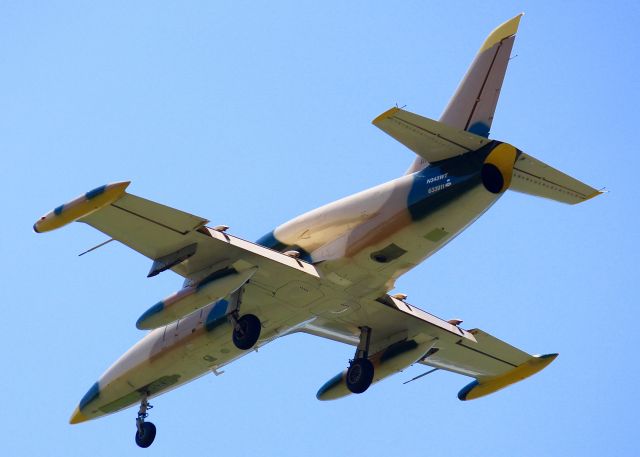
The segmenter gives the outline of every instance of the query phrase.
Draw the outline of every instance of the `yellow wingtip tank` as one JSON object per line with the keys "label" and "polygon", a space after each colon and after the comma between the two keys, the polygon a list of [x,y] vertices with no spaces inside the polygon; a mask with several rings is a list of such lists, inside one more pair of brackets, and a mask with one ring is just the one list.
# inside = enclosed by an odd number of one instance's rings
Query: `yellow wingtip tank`
{"label": "yellow wingtip tank", "polygon": [[61,227],[90,214],[112,203],[121,197],[130,183],[130,181],[122,181],[101,186],[90,191],[65,204],[59,206],[43,216],[34,224],[33,228],[36,233],[40,233],[50,231]]}
{"label": "yellow wingtip tank", "polygon": [[520,20],[524,13],[521,13],[516,16],[500,25],[492,31],[483,44],[479,52],[482,52],[490,48],[499,43],[503,40],[513,35],[515,35],[518,29]]}
{"label": "yellow wingtip tank", "polygon": [[481,381],[476,380],[464,387],[458,394],[458,398],[463,401],[479,398],[488,395],[527,378],[540,371],[546,367],[557,358],[558,353],[530,357],[530,359],[512,370],[502,375],[487,380]]}

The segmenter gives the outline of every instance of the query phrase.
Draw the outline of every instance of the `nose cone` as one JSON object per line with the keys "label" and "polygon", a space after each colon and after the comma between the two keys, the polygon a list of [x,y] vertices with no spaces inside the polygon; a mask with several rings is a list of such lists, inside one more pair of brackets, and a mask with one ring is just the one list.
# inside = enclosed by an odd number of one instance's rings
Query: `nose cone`
{"label": "nose cone", "polygon": [[69,421],[70,424],[77,424],[88,420],[90,419],[81,412],[79,407],[76,407]]}
{"label": "nose cone", "polygon": [[83,413],[86,407],[100,396],[100,390],[99,383],[95,382],[87,392],[81,399],[78,407],[74,411],[70,419],[70,423],[74,424],[86,421],[90,419],[87,414]]}

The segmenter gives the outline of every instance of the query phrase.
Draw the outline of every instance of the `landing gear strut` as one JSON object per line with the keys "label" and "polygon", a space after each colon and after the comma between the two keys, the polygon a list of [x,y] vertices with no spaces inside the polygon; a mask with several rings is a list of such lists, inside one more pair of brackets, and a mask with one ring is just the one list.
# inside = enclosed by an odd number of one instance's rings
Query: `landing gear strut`
{"label": "landing gear strut", "polygon": [[350,361],[350,365],[347,371],[346,380],[347,388],[353,393],[359,394],[365,392],[372,383],[374,375],[374,366],[368,358],[369,347],[371,336],[371,328],[367,327],[361,327],[360,342],[357,348],[353,360]]}
{"label": "landing gear strut", "polygon": [[259,338],[261,330],[261,323],[258,317],[252,314],[247,314],[239,318],[237,309],[236,311],[230,314],[230,319],[234,327],[232,338],[234,344],[238,349],[245,350],[251,349],[255,345]]}
{"label": "landing gear strut", "polygon": [[153,406],[148,403],[146,393],[141,402],[140,408],[136,420],[136,426],[137,428],[135,436],[135,441],[138,446],[142,448],[148,448],[153,442],[156,435],[156,426],[151,422],[145,422],[145,418],[148,417],[147,411],[153,407]]}

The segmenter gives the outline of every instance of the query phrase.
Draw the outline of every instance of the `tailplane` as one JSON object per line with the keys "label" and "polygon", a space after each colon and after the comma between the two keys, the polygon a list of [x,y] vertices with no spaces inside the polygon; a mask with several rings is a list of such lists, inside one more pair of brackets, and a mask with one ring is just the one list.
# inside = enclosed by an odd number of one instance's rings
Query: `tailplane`
{"label": "tailplane", "polygon": [[[492,140],[468,131],[452,127],[445,123],[426,118],[398,108],[392,108],[373,120],[373,124],[417,154],[416,161],[424,164],[437,162],[477,150],[489,144]],[[500,170],[501,176],[496,192],[502,192],[508,188],[515,191],[570,204],[580,203],[600,194],[598,190],[562,172],[519,150]],[[492,148],[497,150],[499,142]]]}
{"label": "tailplane", "polygon": [[569,204],[576,204],[597,196],[602,192],[544,163],[525,153],[520,153],[514,165],[510,189],[518,192],[541,197]]}

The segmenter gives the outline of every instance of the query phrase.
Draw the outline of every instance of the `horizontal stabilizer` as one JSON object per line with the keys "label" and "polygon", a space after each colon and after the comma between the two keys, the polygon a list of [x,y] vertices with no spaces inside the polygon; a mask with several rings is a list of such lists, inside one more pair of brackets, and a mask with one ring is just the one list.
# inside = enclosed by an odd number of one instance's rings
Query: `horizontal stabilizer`
{"label": "horizontal stabilizer", "polygon": [[602,193],[594,188],[522,152],[518,158],[514,166],[510,189],[519,192],[570,204],[576,204],[594,197]]}
{"label": "horizontal stabilizer", "polygon": [[427,162],[431,163],[457,156],[480,148],[490,141],[486,138],[461,129],[451,127],[446,124],[394,107],[382,114],[372,121],[373,124],[414,152]]}

